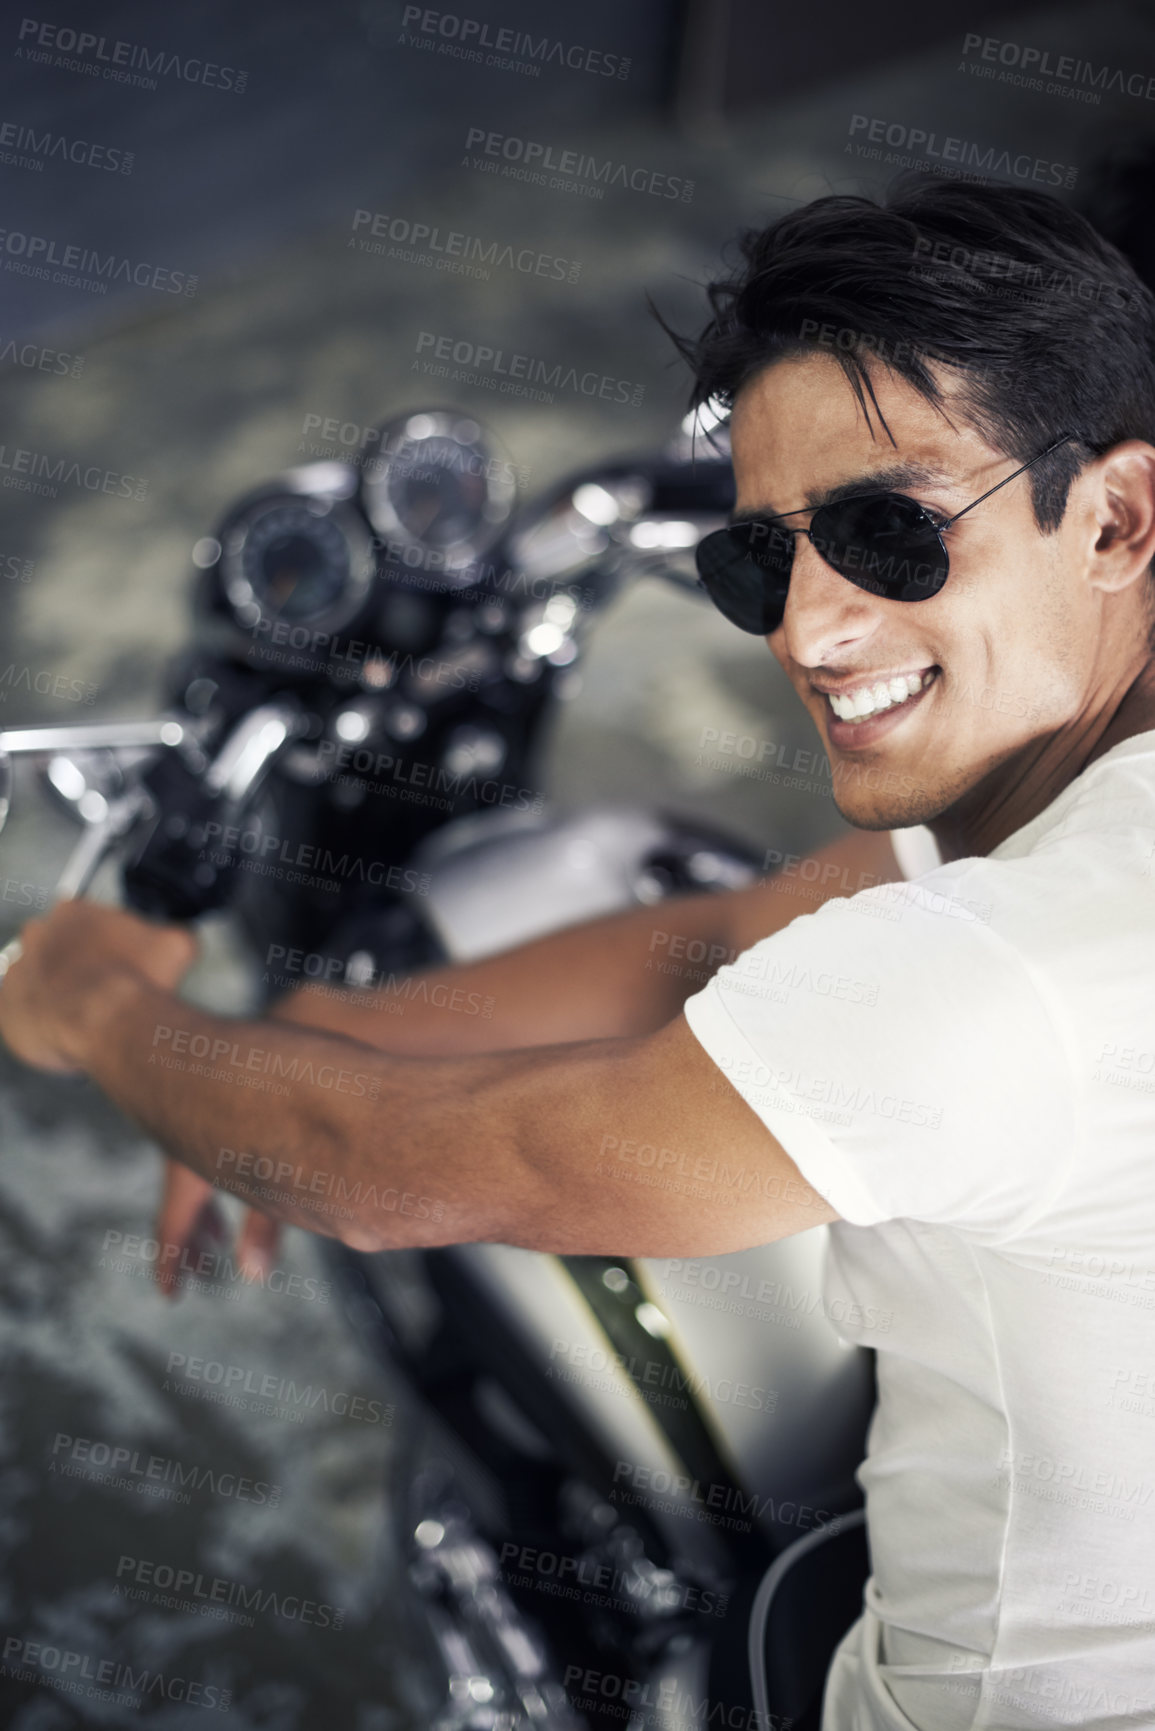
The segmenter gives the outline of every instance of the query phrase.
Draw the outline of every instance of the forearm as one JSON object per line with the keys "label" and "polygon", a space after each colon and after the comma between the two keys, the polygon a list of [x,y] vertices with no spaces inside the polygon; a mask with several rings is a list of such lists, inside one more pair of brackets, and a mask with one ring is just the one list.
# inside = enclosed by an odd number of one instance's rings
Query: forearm
{"label": "forearm", "polygon": [[519,1049],[581,1040],[643,1035],[664,1026],[731,952],[726,938],[727,896],[702,894],[675,897],[657,907],[636,908],[562,929],[482,960],[435,967],[362,991],[306,984],[281,1000],[270,1013],[275,1021],[322,1027],[398,1055],[464,1054]]}
{"label": "forearm", "polygon": [[476,1170],[478,1133],[469,1095],[485,1082],[487,1059],[393,1059],[338,1034],[268,1022],[246,1022],[209,1015],[144,981],[119,977],[110,982],[83,1043],[82,1066],[97,1084],[174,1158],[277,1219],[344,1240],[358,1248],[453,1242],[486,1235],[491,1206]]}
{"label": "forearm", "polygon": [[789,857],[783,872],[742,890],[682,896],[565,928],[483,960],[432,968],[365,992],[307,985],[286,996],[271,1012],[275,1020],[322,1027],[395,1054],[435,1055],[519,1049],[583,1040],[644,1036],[666,1025],[724,962],[832,898],[850,895],[900,875],[886,833],[850,832],[803,861]]}
{"label": "forearm", "polygon": [[[498,1241],[562,1254],[683,1255],[740,1249],[786,1230],[799,1230],[834,1216],[788,1165],[786,1192],[771,1169],[785,1157],[754,1112],[719,1074],[680,1017],[651,1037],[579,1042],[464,1058],[392,1057],[326,1032],[211,1017],[141,980],[115,983],[103,996],[100,1035],[82,1065],[107,1093],[186,1166],[275,1219],[325,1233],[361,1251]],[[751,1194],[717,1178],[718,1152],[761,1181],[772,1203],[764,1224]],[[655,1162],[684,1174],[651,1190],[629,1164],[618,1170],[619,1157],[637,1156],[640,1174]],[[276,1089],[242,1085],[277,1077]],[[160,1048],[168,1061],[150,1062]]]}
{"label": "forearm", "polygon": [[[505,1240],[540,1248],[591,1250],[622,1238],[619,1192],[601,1182],[599,1149],[646,1147],[665,1160],[697,1160],[699,1149],[748,1141],[752,1163],[761,1159],[768,1132],[731,1088],[730,1118],[721,1122],[713,1069],[677,1010],[720,964],[803,913],[785,878],[726,895],[685,898],[569,930],[477,965],[434,971],[461,991],[473,980],[503,998],[494,1026],[481,1032],[428,993],[402,1050],[397,1021],[386,1012],[390,1055],[385,1056],[381,1014],[326,1000],[322,1007],[344,1026],[319,1026],[298,999],[282,1019],[245,1022],[209,1015],[175,996],[196,949],[187,931],[96,903],[67,901],[23,929],[24,952],[0,992],[0,1037],[25,1061],[51,1071],[86,1073],[179,1162],[270,1215],[366,1248]],[[818,855],[817,899],[853,893],[898,872],[884,835],[835,844]],[[685,1222],[656,1220],[660,1196],[646,1191],[637,1222],[638,1244],[680,1244]],[[715,1247],[739,1248],[732,1225],[719,1220]]]}

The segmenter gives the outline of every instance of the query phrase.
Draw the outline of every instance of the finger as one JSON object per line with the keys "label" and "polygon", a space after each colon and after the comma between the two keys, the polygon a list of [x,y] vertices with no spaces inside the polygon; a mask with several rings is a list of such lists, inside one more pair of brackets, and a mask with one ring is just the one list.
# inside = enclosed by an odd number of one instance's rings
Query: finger
{"label": "finger", "polygon": [[161,925],[120,909],[112,909],[116,919],[107,926],[107,940],[112,951],[121,953],[130,964],[163,989],[174,990],[197,959],[200,947],[198,935],[190,927],[168,924]]}
{"label": "finger", "polygon": [[238,1261],[242,1274],[248,1280],[263,1280],[273,1265],[280,1238],[280,1224],[256,1210],[250,1209],[245,1217],[238,1239]]}
{"label": "finger", "polygon": [[211,1183],[177,1162],[168,1159],[165,1163],[164,1191],[156,1219],[155,1232],[160,1248],[155,1268],[156,1283],[167,1298],[174,1298],[180,1290],[175,1280],[184,1251],[197,1253],[225,1235],[226,1227]]}
{"label": "finger", "polygon": [[35,921],[27,923],[15,945],[6,946],[7,964],[0,972],[0,1039],[16,1059],[29,1066],[62,1077],[79,1078],[85,1073],[59,1052],[53,1039],[46,1036],[40,1027],[36,985],[36,966],[43,922]]}
{"label": "finger", "polygon": [[210,1195],[195,1218],[188,1236],[182,1244],[172,1241],[164,1248],[165,1268],[162,1272],[161,1285],[168,1298],[175,1298],[181,1289],[181,1272],[190,1269],[195,1273],[204,1275],[213,1267],[212,1261],[206,1264],[201,1258],[215,1255],[217,1248],[229,1235],[229,1226],[216,1198]]}
{"label": "finger", "polygon": [[165,973],[178,970],[182,976],[196,960],[200,949],[199,936],[188,926],[167,926],[159,929],[156,935],[160,938],[165,954]]}

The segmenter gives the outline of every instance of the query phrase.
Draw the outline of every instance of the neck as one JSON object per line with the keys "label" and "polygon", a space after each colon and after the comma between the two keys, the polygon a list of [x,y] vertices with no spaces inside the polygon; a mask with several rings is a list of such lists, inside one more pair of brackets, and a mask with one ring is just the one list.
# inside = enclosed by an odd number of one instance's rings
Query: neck
{"label": "neck", "polygon": [[1155,660],[1147,662],[1118,699],[1090,717],[1081,716],[1072,729],[1062,729],[1029,743],[1023,750],[991,771],[974,789],[928,823],[944,861],[985,856],[1044,811],[1085,768],[1122,741],[1155,728]]}

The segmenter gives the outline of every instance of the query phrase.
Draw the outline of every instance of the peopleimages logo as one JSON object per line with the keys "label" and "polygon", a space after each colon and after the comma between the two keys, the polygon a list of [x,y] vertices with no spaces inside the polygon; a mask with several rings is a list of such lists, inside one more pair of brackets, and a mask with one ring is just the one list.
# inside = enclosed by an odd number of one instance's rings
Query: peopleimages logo
{"label": "peopleimages logo", "polygon": [[14,273],[51,281],[97,293],[106,293],[109,281],[122,281],[139,287],[191,297],[196,293],[197,276],[112,253],[102,254],[90,247],[60,243],[54,238],[33,235],[23,231],[0,229],[0,249],[6,255],[3,268]]}
{"label": "peopleimages logo", "polygon": [[0,901],[15,903],[22,907],[32,907],[42,910],[48,906],[51,898],[51,890],[46,886],[15,878],[8,877],[0,881]]}
{"label": "peopleimages logo", "polygon": [[140,1710],[145,1696],[151,1705],[160,1699],[227,1713],[230,1709],[231,1691],[173,1674],[150,1671],[146,1666],[136,1670],[131,1664],[13,1635],[5,1638],[0,1675],[14,1681],[42,1685],[46,1680],[59,1692]]}
{"label": "peopleimages logo", "polygon": [[9,365],[79,378],[84,369],[85,357],[55,350],[46,346],[28,342],[18,343],[14,338],[0,339],[0,365]]}
{"label": "peopleimages logo", "polygon": [[[751,1530],[751,1519],[798,1526],[807,1530],[829,1526],[834,1533],[841,1529],[836,1513],[789,1500],[776,1503],[772,1495],[761,1496],[755,1491],[744,1491],[735,1485],[700,1480],[687,1474],[677,1474],[620,1459],[615,1463],[610,1501],[639,1504],[667,1496],[672,1497],[674,1507],[681,1501],[694,1506],[699,1520],[746,1531]],[[628,1498],[623,1492],[622,1485],[643,1495]],[[726,1516],[738,1516],[727,1521]]]}
{"label": "peopleimages logo", "polygon": [[484,456],[476,449],[454,444],[452,449],[439,452],[436,468],[431,467],[422,442],[408,433],[408,421],[402,429],[383,427],[378,423],[360,423],[309,411],[304,418],[298,452],[310,455],[340,455],[345,462],[371,464],[376,472],[423,484],[437,480],[444,471],[498,481],[503,487],[518,486],[528,487],[532,478],[531,469],[495,455]]}
{"label": "peopleimages logo", "polygon": [[428,877],[423,890],[421,876],[415,869],[363,858],[360,854],[333,854],[328,848],[281,837],[272,832],[261,834],[237,825],[224,825],[214,819],[204,823],[204,843],[196,857],[218,866],[252,870],[255,862],[259,868],[255,875],[284,877],[286,881],[304,883],[335,892],[342,882],[359,881],[375,887],[428,893]]}
{"label": "peopleimages logo", "polygon": [[126,475],[90,464],[82,466],[78,461],[0,443],[0,486],[56,498],[61,485],[74,486],[89,492],[97,492],[141,501],[147,496],[148,479]]}
{"label": "peopleimages logo", "polygon": [[[686,1391],[696,1398],[762,1413],[772,1413],[777,1409],[778,1391],[759,1384],[753,1385],[727,1377],[718,1378],[659,1359],[639,1360],[635,1355],[602,1348],[583,1340],[571,1341],[555,1338],[551,1344],[546,1376],[564,1382],[580,1382],[590,1376],[596,1378],[602,1373],[623,1372],[633,1383],[638,1394],[655,1404],[687,1410]],[[608,1379],[604,1384],[596,1381],[590,1385],[606,1392],[616,1392],[614,1383]]]}
{"label": "peopleimages logo", "polygon": [[[373,1100],[377,1100],[381,1079],[375,1074],[356,1072],[326,1062],[314,1067],[313,1059],[289,1058],[278,1048],[267,1049],[219,1037],[213,1037],[155,1023],[149,1062],[168,1069],[185,1070],[213,1080],[238,1081],[247,1086],[258,1084],[272,1077]],[[199,1062],[187,1065],[184,1054]]]}
{"label": "peopleimages logo", "polygon": [[607,1671],[595,1670],[578,1663],[566,1665],[562,1683],[570,1706],[580,1712],[597,1713],[600,1721],[607,1714],[633,1727],[669,1727],[671,1731],[690,1731],[694,1727],[709,1727],[712,1731],[788,1731],[797,1722],[787,1716],[709,1695],[695,1696],[692,1688],[703,1685],[685,1681],[684,1674],[647,1676],[644,1680]]}
{"label": "peopleimages logo", "polygon": [[174,1458],[150,1454],[132,1447],[58,1432],[52,1445],[49,1470],[55,1475],[98,1479],[119,1488],[126,1488],[164,1497],[165,1491],[176,1490],[178,1500],[188,1503],[187,1487],[243,1502],[275,1508],[280,1504],[281,1485],[251,1479],[233,1472],[186,1463]]}
{"label": "peopleimages logo", "polygon": [[[659,171],[630,166],[609,158],[602,160],[584,153],[473,126],[467,132],[463,165],[530,184],[547,186],[553,190],[576,191],[590,197],[602,199],[606,185],[688,203],[692,200],[695,182]],[[471,158],[467,153],[480,146],[480,154]]]}
{"label": "peopleimages logo", "polygon": [[[1093,302],[1106,298],[1110,306],[1127,307],[1132,292],[1108,279],[1043,264],[989,249],[967,247],[954,241],[919,234],[912,249],[910,274],[929,282],[950,285],[953,272],[963,272],[992,286],[987,293],[1038,305],[1045,296],[1061,295]],[[992,687],[983,686],[977,700],[988,709],[996,699]],[[1001,712],[1005,712],[1004,703],[1013,701],[1008,694],[997,694]],[[1025,715],[1027,711],[1020,699],[1014,713]],[[968,685],[958,699],[964,701],[974,688]]]}
{"label": "peopleimages logo", "polygon": [[119,38],[110,42],[107,37],[25,17],[19,25],[17,57],[36,63],[49,63],[113,81],[156,90],[156,74],[240,94],[244,91],[249,73],[195,57],[185,57],[160,49],[152,49]]}
{"label": "peopleimages logo", "polygon": [[291,1378],[174,1351],[168,1354],[166,1369],[168,1373],[161,1386],[164,1393],[175,1387],[178,1393],[266,1416],[286,1416],[300,1423],[305,1412],[320,1410],[333,1416],[386,1426],[391,1425],[394,1409],[392,1404],[342,1390],[333,1392],[320,1384],[298,1384]]}
{"label": "peopleimages logo", "polygon": [[15,582],[26,583],[31,581],[35,572],[35,562],[20,555],[0,552],[0,577]]}
{"label": "peopleimages logo", "polygon": [[[1001,177],[1072,188],[1077,180],[1077,168],[990,145],[983,146],[971,141],[951,136],[939,137],[936,131],[854,113],[849,122],[849,138],[858,140],[854,147],[857,153],[873,160],[897,160],[903,167],[932,160],[947,174],[965,169],[975,176]],[[884,158],[880,147],[885,144],[895,150],[908,152],[907,157],[894,158],[889,152]]]}
{"label": "peopleimages logo", "polygon": [[1101,103],[1103,91],[1117,92],[1150,101],[1155,99],[1155,75],[1100,65],[1068,55],[1052,55],[1051,50],[983,36],[977,33],[966,33],[963,45],[963,64],[960,69],[1026,88],[1071,96],[1093,104]]}
{"label": "peopleimages logo", "polygon": [[197,1571],[154,1560],[121,1555],[116,1570],[116,1579],[125,1595],[133,1598],[156,1599],[159,1593],[132,1589],[154,1589],[184,1601],[179,1607],[198,1611],[211,1606],[239,1607],[242,1611],[274,1616],[318,1628],[342,1628],[346,1613],[344,1608],[257,1586],[251,1586],[227,1577],[207,1577]]}
{"label": "peopleimages logo", "polygon": [[[488,281],[490,267],[511,269],[521,274],[574,283],[580,278],[582,264],[528,247],[479,238],[456,230],[444,230],[438,225],[358,208],[354,213],[347,245],[369,254],[397,259],[401,262],[429,265],[456,274],[468,274]],[[358,233],[367,227],[368,235]]]}
{"label": "peopleimages logo", "polygon": [[646,391],[644,385],[526,354],[421,330],[415,345],[416,355],[429,357],[412,365],[431,376],[484,386],[507,394],[552,404],[556,390],[639,407]]}
{"label": "peopleimages logo", "polygon": [[530,33],[412,4],[404,6],[400,45],[427,48],[457,58],[499,69],[540,76],[541,65],[551,64],[577,71],[624,80],[629,76],[631,59],[547,36],[535,38]]}
{"label": "peopleimages logo", "polygon": [[204,1291],[229,1300],[237,1300],[255,1286],[269,1293],[306,1302],[328,1304],[331,1297],[332,1283],[277,1267],[252,1271],[237,1263],[230,1254],[206,1250],[195,1252],[175,1242],[164,1242],[110,1228],[105,1231],[98,1267],[152,1282],[157,1268],[180,1288]]}
{"label": "peopleimages logo", "polygon": [[45,670],[36,670],[11,663],[0,672],[0,703],[5,702],[12,691],[23,690],[74,702],[92,704],[99,688],[95,684]]}
{"label": "peopleimages logo", "polygon": [[[359,1178],[351,1184],[345,1176],[282,1161],[274,1162],[272,1158],[223,1147],[218,1152],[216,1171],[227,1170],[231,1175],[227,1188],[237,1194],[252,1195],[299,1204],[316,1212],[335,1213],[348,1220],[374,1209],[440,1222],[444,1214],[444,1204],[438,1199],[399,1189],[396,1185],[385,1185],[379,1190],[376,1182],[367,1185]],[[318,1194],[354,1204],[353,1208],[322,1208],[310,1199]],[[244,1181],[250,1173],[257,1180],[270,1179],[279,1190],[260,1183],[252,1184]],[[213,1185],[224,1185],[224,1181],[214,1176]]]}
{"label": "peopleimages logo", "polygon": [[500,1559],[501,1574],[508,1584],[611,1610],[620,1608],[636,1616],[640,1606],[653,1615],[668,1615],[682,1610],[723,1617],[729,1605],[729,1594],[678,1579],[669,1570],[655,1570],[640,1581],[636,1559],[631,1558],[620,1567],[589,1552],[576,1556],[507,1541],[502,1544]]}
{"label": "peopleimages logo", "polygon": [[106,171],[132,174],[135,154],[120,149],[47,131],[38,133],[32,126],[7,121],[0,124],[0,160],[4,165],[42,171],[46,160],[52,158]]}

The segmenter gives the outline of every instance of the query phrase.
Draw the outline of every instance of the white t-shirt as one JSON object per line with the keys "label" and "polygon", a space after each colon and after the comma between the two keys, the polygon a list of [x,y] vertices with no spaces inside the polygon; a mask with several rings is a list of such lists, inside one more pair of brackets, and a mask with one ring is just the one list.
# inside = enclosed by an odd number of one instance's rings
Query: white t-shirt
{"label": "white t-shirt", "polygon": [[[843,1324],[840,1335],[877,1348],[879,1397],[859,1478],[866,1495],[872,1566],[863,1615],[841,1643],[827,1682],[822,1731],[1002,1731],[1067,1724],[1100,1731],[1155,1724],[1155,731],[1115,745],[991,855],[932,867],[912,882],[878,887],[804,915],[725,966],[684,1008],[694,1034],[841,1219],[829,1227],[825,1310],[836,1317],[892,1316],[888,1332]],[[898,843],[903,860],[934,838],[910,831]]]}

